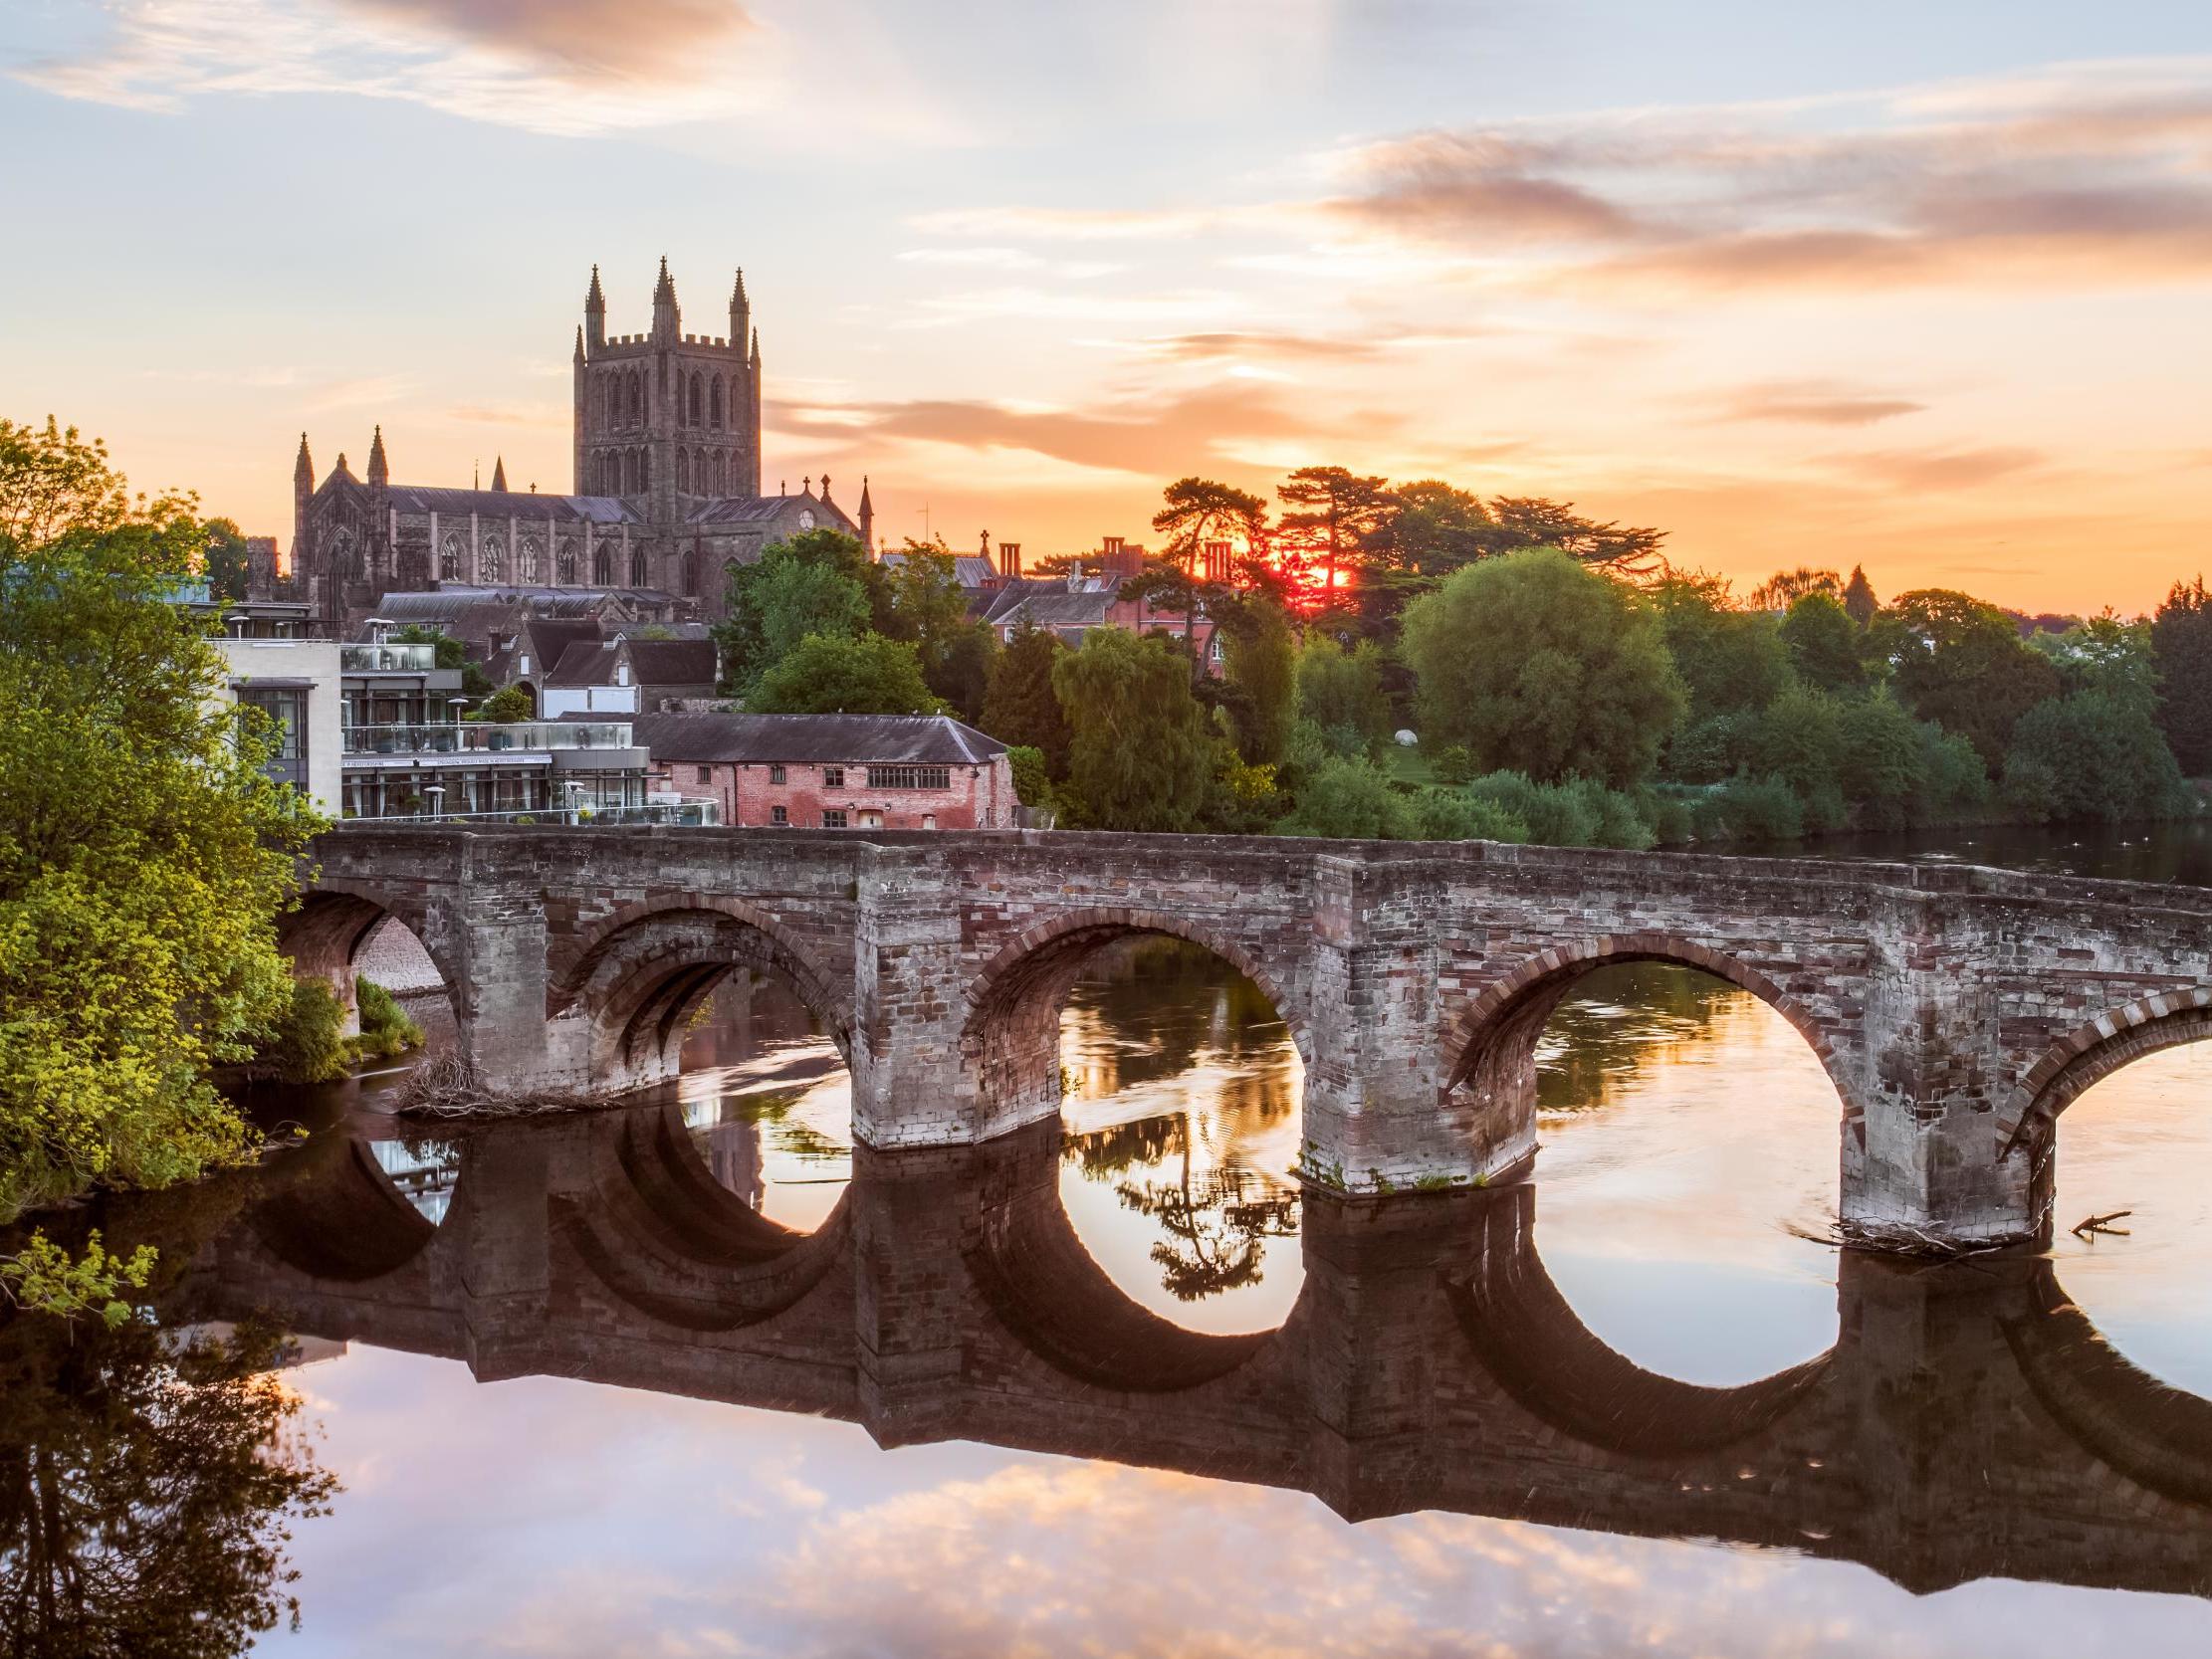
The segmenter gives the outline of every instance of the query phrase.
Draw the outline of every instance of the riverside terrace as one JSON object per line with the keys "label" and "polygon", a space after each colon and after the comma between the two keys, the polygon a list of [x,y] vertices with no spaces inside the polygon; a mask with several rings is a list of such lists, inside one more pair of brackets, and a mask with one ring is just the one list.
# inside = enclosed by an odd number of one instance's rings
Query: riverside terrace
{"label": "riverside terrace", "polygon": [[855,1140],[876,1149],[978,1144],[1058,1114],[1057,1010],[1090,951],[1116,936],[1160,933],[1199,942],[1243,971],[1274,1000],[1305,1062],[1302,1174],[1313,1187],[1354,1197],[1503,1181],[1535,1153],[1534,1051],[1548,1015],[1576,978],[1602,962],[1662,959],[1707,971],[1761,996],[1805,1036],[1838,1089],[1843,1227],[1875,1247],[1950,1249],[2048,1236],[2060,1113],[2091,1084],[2142,1053],[2212,1035],[2212,892],[1972,869],[1526,847],[1035,832],[838,833],[714,829],[405,828],[356,822],[316,843],[312,890],[283,930],[298,972],[323,976],[349,1000],[353,957],[387,915],[418,934],[452,997],[460,1054],[485,1092],[512,1100],[618,1096],[673,1074],[687,1017],[733,968],[780,976],[808,1003],[851,1066]]}
{"label": "riverside terrace", "polygon": [[1191,1333],[1136,1307],[1088,1255],[1060,1202],[1058,1133],[1043,1123],[981,1146],[855,1153],[852,1181],[812,1234],[784,1230],[714,1180],[677,1107],[648,1107],[468,1126],[407,1149],[326,1135],[239,1177],[246,1207],[204,1206],[193,1214],[238,1218],[204,1247],[162,1248],[192,1266],[161,1313],[170,1321],[274,1319],[291,1332],[463,1360],[480,1381],[539,1374],[854,1421],[885,1447],[958,1438],[1308,1491],[1351,1520],[1430,1509],[1628,1535],[1709,1539],[1863,1563],[1918,1593],[1985,1576],[2212,1596],[2212,1402],[2168,1388],[2117,1353],[2069,1300],[2048,1261],[2018,1254],[1931,1266],[1843,1253],[1835,1346],[1801,1365],[1737,1388],[1696,1386],[1640,1369],[1585,1327],[1544,1268],[1534,1184],[1355,1200],[1309,1192],[1301,1217],[1302,1291],[1277,1330],[1238,1337]]}

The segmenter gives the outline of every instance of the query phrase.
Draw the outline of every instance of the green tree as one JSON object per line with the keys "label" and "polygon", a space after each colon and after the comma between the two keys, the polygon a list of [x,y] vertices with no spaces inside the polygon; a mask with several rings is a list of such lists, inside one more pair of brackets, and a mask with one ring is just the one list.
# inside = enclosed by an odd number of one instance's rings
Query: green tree
{"label": "green tree", "polygon": [[2158,608],[2152,622],[2152,640],[2160,684],[2159,721],[2174,755],[2186,775],[2198,778],[2212,773],[2212,599],[2200,575],[2192,583],[2176,583]]}
{"label": "green tree", "polygon": [[1927,781],[1927,758],[1918,726],[1885,690],[1844,702],[1841,707],[1838,782],[1864,828],[1899,830],[1914,821]]}
{"label": "green tree", "polygon": [[1994,607],[1957,591],[1934,589],[1901,594],[1886,613],[1896,624],[1895,685],[1901,700],[1917,715],[1967,738],[1992,771],[2001,765],[2016,723],[2027,710],[2059,693],[2060,676],[2047,660],[2023,642],[2012,619]]}
{"label": "green tree", "polygon": [[265,717],[224,704],[225,664],[200,622],[169,601],[198,568],[207,533],[186,500],[131,501],[100,448],[49,425],[43,432],[0,421],[0,1218],[98,1183],[161,1185],[243,1154],[254,1137],[207,1078],[213,1065],[244,1060],[293,999],[289,966],[277,947],[276,917],[294,898],[296,858],[321,822],[297,794],[268,776],[275,736]]}
{"label": "green tree", "polygon": [[1686,720],[1693,722],[1764,707],[1781,691],[1789,676],[1789,660],[1773,618],[1762,612],[1740,610],[1731,603],[1725,581],[1709,576],[1675,574],[1656,582],[1647,590],[1687,697]]}
{"label": "green tree", "polygon": [[1396,790],[1383,770],[1364,757],[1331,758],[1321,763],[1299,789],[1296,808],[1276,824],[1276,834],[1344,839],[1415,839],[1419,823],[1410,797]]}
{"label": "green tree", "polygon": [[2081,692],[2042,703],[2024,714],[2016,726],[2005,771],[2004,790],[2009,805],[2062,821],[2099,820],[2114,822],[2160,816],[2180,810],[2187,798],[2179,769],[2147,706],[2106,692]]}
{"label": "green tree", "polygon": [[1319,572],[1313,583],[1319,605],[1325,610],[1343,605],[1347,597],[1345,589],[1363,560],[1364,552],[1390,514],[1394,502],[1383,478],[1355,474],[1342,467],[1307,467],[1294,471],[1278,486],[1277,495],[1288,510],[1280,516],[1276,531],[1278,544],[1308,570]]}
{"label": "green tree", "polygon": [[2029,640],[2030,647],[2047,657],[2059,671],[2065,694],[2096,693],[2156,718],[2160,700],[2159,668],[2153,637],[2153,625],[2148,621],[2123,621],[2108,610],[2059,633],[2039,631]]}
{"label": "green tree", "polygon": [[870,633],[854,637],[815,634],[804,638],[764,672],[746,701],[748,712],[771,714],[869,714],[902,715],[943,713],[943,708],[923,680],[915,646]]}
{"label": "green tree", "polygon": [[1418,676],[1425,733],[1433,742],[1461,744],[1484,770],[1513,767],[1542,782],[1580,775],[1620,787],[1646,780],[1687,702],[1656,613],[1630,590],[1556,550],[1538,548],[1465,567],[1408,609],[1401,651]]}
{"label": "green tree", "polygon": [[992,665],[981,723],[988,733],[1011,745],[1035,747],[1043,756],[1050,776],[1056,781],[1067,777],[1070,736],[1068,722],[1053,685],[1053,669],[1068,650],[1056,635],[1036,628],[1025,618],[1016,626],[1012,639],[998,651]]}
{"label": "green tree", "polygon": [[1778,572],[1754,589],[1745,601],[1750,608],[1770,612],[1785,612],[1801,598],[1812,593],[1820,593],[1840,599],[1844,589],[1842,578],[1835,571],[1802,567]]}
{"label": "green tree", "polygon": [[247,540],[234,520],[220,518],[206,521],[207,542],[203,557],[203,567],[213,598],[239,603],[247,598],[249,559]]}
{"label": "green tree", "polygon": [[1880,607],[1875,592],[1862,567],[1855,564],[1842,598],[1844,609],[1854,622],[1864,629],[1871,624]]}
{"label": "green tree", "polygon": [[765,674],[808,637],[855,638],[868,630],[871,612],[863,584],[825,562],[805,558],[777,548],[763,558],[760,577],[755,587],[761,648],[760,673]]}
{"label": "green tree", "polygon": [[1758,716],[1752,761],[1756,772],[1784,780],[1798,796],[1807,828],[1827,831],[1843,826],[1846,804],[1839,778],[1845,746],[1843,716],[1837,699],[1806,685],[1793,685]]}
{"label": "green tree", "polygon": [[1804,594],[1791,604],[1778,629],[1791,665],[1800,680],[1819,691],[1840,694],[1854,693],[1867,683],[1863,656],[1864,630],[1837,599],[1822,590]]}
{"label": "green tree", "polygon": [[1600,522],[1573,513],[1573,503],[1558,503],[1542,498],[1495,497],[1487,506],[1495,527],[1492,536],[1492,553],[1532,548],[1552,548],[1575,560],[1626,579],[1646,579],[1663,574],[1665,564],[1659,548],[1666,533],[1652,527],[1627,527],[1613,521]]}
{"label": "green tree", "polygon": [[471,719],[502,725],[516,724],[534,719],[535,711],[530,694],[520,684],[503,688],[489,696],[472,714]]}
{"label": "green tree", "polygon": [[[875,562],[859,540],[831,528],[816,528],[770,544],[755,561],[729,561],[724,620],[715,628],[727,690],[743,693],[782,654],[804,637],[803,608],[809,598],[829,608],[822,631],[839,632],[851,625],[847,591],[822,578],[800,579],[788,573],[793,564],[845,578],[857,587],[864,601],[861,623],[851,631],[886,631],[892,610],[885,567]],[[779,584],[777,640],[770,641],[766,588]]]}
{"label": "green tree", "polygon": [[1282,759],[1289,726],[1296,713],[1298,653],[1286,615],[1271,599],[1237,604],[1218,620],[1224,640],[1224,680],[1240,694],[1236,717],[1238,750],[1247,762],[1271,766]]}
{"label": "green tree", "polygon": [[876,627],[888,637],[914,642],[926,684],[964,720],[975,722],[983,713],[996,641],[989,627],[968,618],[968,594],[959,584],[955,558],[943,544],[907,539],[901,560],[885,564],[884,590],[889,608]]}
{"label": "green tree", "polygon": [[493,688],[481,664],[470,658],[464,642],[435,628],[420,624],[409,624],[394,630],[390,637],[394,643],[428,644],[434,647],[433,664],[441,671],[459,670],[462,675],[462,693],[472,699],[481,700],[490,696]]}
{"label": "green tree", "polygon": [[1387,740],[1392,730],[1392,709],[1383,682],[1383,655],[1372,642],[1361,642],[1348,651],[1332,637],[1317,633],[1308,638],[1295,661],[1296,716],[1326,732],[1346,734],[1345,740],[1331,742],[1334,748],[1365,751]]}
{"label": "green tree", "polygon": [[1071,730],[1069,779],[1086,823],[1099,829],[1181,831],[1195,828],[1204,814],[1216,769],[1215,742],[1206,714],[1191,693],[1189,677],[1180,655],[1161,639],[1140,639],[1122,630],[1100,628],[1089,631],[1080,650],[1066,653],[1053,665],[1053,684]]}

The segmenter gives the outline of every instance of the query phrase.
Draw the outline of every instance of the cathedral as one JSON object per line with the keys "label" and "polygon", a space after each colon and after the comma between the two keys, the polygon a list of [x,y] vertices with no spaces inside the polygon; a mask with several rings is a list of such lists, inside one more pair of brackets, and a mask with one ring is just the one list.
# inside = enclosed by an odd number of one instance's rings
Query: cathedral
{"label": "cathedral", "polygon": [[319,483],[304,433],[295,468],[295,520],[290,576],[263,596],[304,600],[343,638],[355,638],[386,593],[454,589],[519,601],[545,596],[621,596],[632,613],[679,621],[712,621],[723,613],[725,563],[756,559],[769,542],[823,526],[855,535],[873,551],[872,509],[864,481],[855,517],[831,501],[829,477],[807,478],[797,493],[762,493],[761,346],[740,271],[729,302],[727,336],[684,332],[675,286],[663,259],[653,297],[649,332],[608,334],[605,302],[594,265],[573,353],[573,495],[510,491],[502,462],[487,489],[394,485],[379,426],[362,475],[355,477],[342,454]]}

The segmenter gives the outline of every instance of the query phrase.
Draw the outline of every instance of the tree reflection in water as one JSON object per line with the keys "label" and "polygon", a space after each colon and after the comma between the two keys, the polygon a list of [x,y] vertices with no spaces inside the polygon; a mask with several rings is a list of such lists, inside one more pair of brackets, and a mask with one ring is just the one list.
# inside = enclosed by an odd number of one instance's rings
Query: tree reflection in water
{"label": "tree reflection in water", "polygon": [[1706,1034],[1723,1007],[1748,994],[1719,977],[1665,961],[1642,961],[1596,967],[1573,985],[1551,1015],[1536,1048],[1538,1111],[1547,1114],[1589,1111],[1614,1103],[1634,1079],[1669,1048]]}
{"label": "tree reflection in water", "polygon": [[165,1332],[135,1319],[111,1330],[95,1321],[19,1315],[0,1333],[0,1648],[11,1654],[98,1659],[197,1659],[238,1653],[285,1616],[300,1618],[287,1552],[295,1523],[326,1514],[338,1488],[334,1476],[319,1467],[298,1413],[302,1402],[274,1369],[288,1360],[287,1343],[271,1329],[219,1328]]}
{"label": "tree reflection in water", "polygon": [[[1063,1063],[1069,1079],[1063,1160],[1086,1183],[1110,1185],[1119,1213],[1142,1222],[1142,1253],[1173,1303],[1187,1306],[1249,1291],[1265,1279],[1266,1242],[1298,1234],[1298,1191],[1286,1173],[1294,1153],[1301,1071],[1286,1026],[1263,992],[1228,963],[1187,941],[1156,936],[1128,940],[1100,952],[1072,991],[1062,1026]],[[1108,1271],[1139,1253],[1085,1228],[1086,1212],[1075,1207],[1077,1229]],[[1300,1271],[1294,1254],[1282,1259],[1291,1292]],[[1124,1283],[1143,1302],[1147,1287]],[[1097,1120],[1132,1113],[1120,1123]]]}

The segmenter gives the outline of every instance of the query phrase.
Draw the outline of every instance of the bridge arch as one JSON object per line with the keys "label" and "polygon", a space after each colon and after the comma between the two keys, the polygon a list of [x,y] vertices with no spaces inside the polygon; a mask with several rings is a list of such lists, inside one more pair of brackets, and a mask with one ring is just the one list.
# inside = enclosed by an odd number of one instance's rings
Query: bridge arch
{"label": "bridge arch", "polygon": [[849,982],[826,971],[790,930],[765,910],[742,899],[686,895],[641,901],[618,909],[585,933],[572,956],[548,979],[548,1018],[576,1015],[589,1024],[587,1068],[595,1084],[622,1090],[673,1076],[688,1019],[731,971],[742,968],[782,978],[822,1024],[849,1064],[853,1018]]}
{"label": "bridge arch", "polygon": [[1119,938],[1159,935],[1185,940],[1213,953],[1250,979],[1270,1001],[1288,1029],[1302,1064],[1310,1068],[1314,1058],[1309,1016],[1293,983],[1241,940],[1212,923],[1153,909],[1129,907],[1091,907],[1068,912],[1027,930],[997,950],[968,984],[961,1050],[978,1095],[982,1118],[988,1124],[1024,1122],[1058,1106],[1061,1091],[1058,1064],[1058,1019],[1069,993],[1090,958],[1102,946]]}
{"label": "bridge arch", "polygon": [[1488,1163],[1501,1167],[1519,1163],[1535,1151],[1535,1051],[1550,1017],[1579,980],[1601,966],[1652,961],[1694,969],[1725,981],[1760,998],[1805,1039],[1838,1092],[1846,1123],[1864,1112],[1855,1083],[1839,1057],[1831,1034],[1805,1005],[1767,974],[1728,950],[1672,933],[1637,932],[1562,942],[1542,950],[1483,987],[1450,1022],[1441,1071],[1444,1094],[1475,1105],[1473,1129]]}
{"label": "bridge arch", "polygon": [[360,956],[380,928],[391,922],[403,927],[419,942],[437,972],[441,989],[457,1023],[461,1013],[460,988],[464,983],[440,930],[433,928],[427,907],[415,897],[342,877],[319,877],[315,886],[302,894],[299,906],[278,918],[278,947],[292,961],[295,978],[323,980],[350,1015],[356,1004],[354,981]]}
{"label": "bridge arch", "polygon": [[2026,1072],[1996,1127],[2001,1156],[2027,1156],[2031,1167],[2030,1212],[2038,1240],[2049,1242],[2056,1188],[2057,1127],[2060,1116],[2095,1085],[2137,1060],[2168,1049],[2212,1039],[2212,987],[2199,986],[2155,994],[2121,1004],[2073,1029],[2050,1046]]}
{"label": "bridge arch", "polygon": [[369,1141],[358,1137],[326,1135],[282,1154],[272,1173],[273,1189],[250,1211],[249,1224],[260,1244],[285,1265],[316,1280],[358,1283],[385,1278],[414,1262],[438,1236],[441,1224],[427,1216],[399,1187],[374,1154]]}

